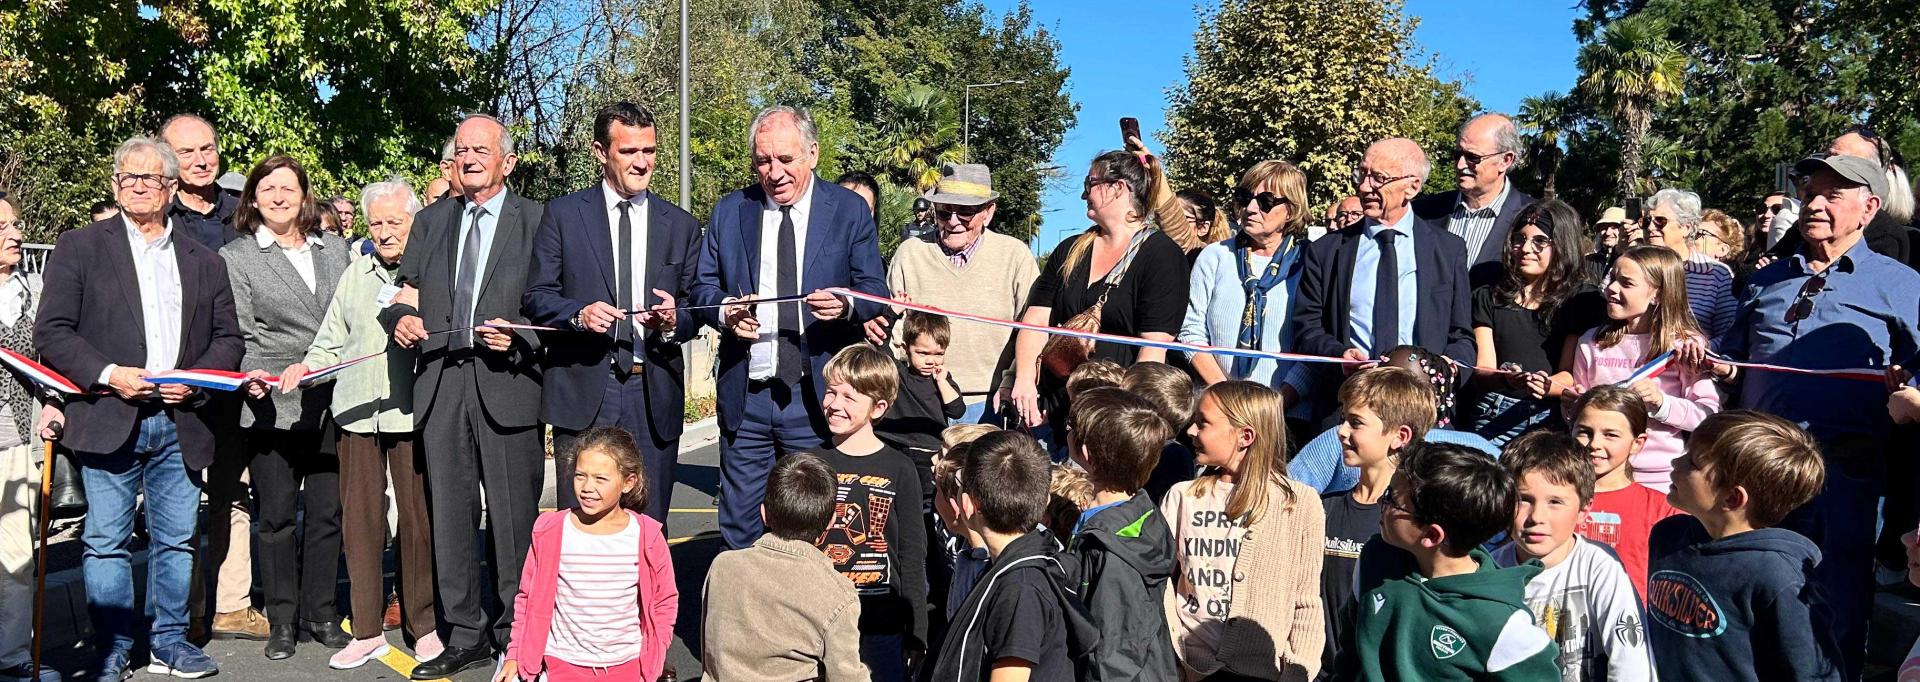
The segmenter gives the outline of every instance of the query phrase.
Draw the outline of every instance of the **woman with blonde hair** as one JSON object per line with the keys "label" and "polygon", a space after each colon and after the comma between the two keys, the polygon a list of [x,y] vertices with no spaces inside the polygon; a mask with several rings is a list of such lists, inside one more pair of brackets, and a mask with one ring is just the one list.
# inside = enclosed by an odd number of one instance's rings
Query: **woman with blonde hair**
{"label": "woman with blonde hair", "polygon": [[[1179,337],[1183,342],[1220,347],[1275,351],[1284,351],[1291,336],[1289,306],[1299,279],[1306,238],[1306,176],[1298,167],[1281,160],[1263,160],[1244,172],[1228,208],[1240,218],[1241,231],[1231,238],[1204,247],[1196,261],[1189,281],[1188,304]],[[1203,382],[1210,384],[1230,379],[1244,379],[1271,386],[1279,384],[1298,368],[1292,363],[1224,355],[1194,354],[1189,359]],[[1279,387],[1291,409],[1305,383],[1301,376],[1299,386],[1288,383]]]}
{"label": "woman with blonde hair", "polygon": [[[1175,541],[1178,572],[1163,602],[1184,680],[1308,680],[1320,669],[1326,626],[1320,596],[1325,514],[1312,489],[1287,477],[1282,400],[1274,390],[1249,381],[1227,380],[1206,387],[1189,431],[1203,472],[1196,480],[1175,484],[1161,505],[1162,517],[1169,520]],[[1194,580],[1196,576],[1233,576],[1231,581]],[[1190,552],[1194,548],[1229,548],[1223,551]]]}

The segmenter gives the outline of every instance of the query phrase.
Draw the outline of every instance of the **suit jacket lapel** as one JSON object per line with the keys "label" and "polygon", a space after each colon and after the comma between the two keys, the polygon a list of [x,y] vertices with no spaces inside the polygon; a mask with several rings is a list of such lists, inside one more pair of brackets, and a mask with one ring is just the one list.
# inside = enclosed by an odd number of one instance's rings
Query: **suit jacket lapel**
{"label": "suit jacket lapel", "polygon": [[511,243],[515,243],[517,232],[522,226],[520,207],[510,189],[502,189],[506,194],[493,237],[485,267],[479,274],[479,283],[475,290],[476,307],[481,292],[485,291],[496,271],[498,264]]}
{"label": "suit jacket lapel", "polygon": [[192,323],[201,304],[199,270],[191,267],[186,259],[187,246],[176,240],[173,245],[176,266],[181,288],[181,313],[179,353],[174,366],[189,370],[192,359],[187,357],[188,347],[185,339],[193,327]]}
{"label": "suit jacket lapel", "polygon": [[317,319],[325,310],[318,307],[319,278],[321,255],[318,250],[319,246],[318,238],[309,235],[309,256],[314,262],[316,285],[312,291],[308,291],[305,282],[285,255],[281,253],[277,243],[259,249],[259,254],[266,265],[280,280],[287,291],[296,292],[296,296]]}
{"label": "suit jacket lapel", "polygon": [[825,182],[816,176],[809,179],[812,183],[807,232],[800,265],[800,293],[808,293],[815,288],[810,282],[816,270],[807,266],[822,254],[830,237],[829,232],[837,223],[834,213],[841,204],[823,189]]}
{"label": "suit jacket lapel", "polygon": [[[1441,319],[1433,306],[1438,303],[1435,299],[1443,295],[1437,281],[1443,265],[1440,260],[1440,249],[1430,248],[1415,248],[1416,262],[1416,313],[1413,322],[1413,340],[1416,345],[1422,345],[1423,337],[1422,321]],[[1416,225],[1415,231],[1421,233],[1415,239],[1431,242],[1438,241],[1440,229],[1425,229]],[[1459,264],[1463,276],[1468,264]]]}
{"label": "suit jacket lapel", "polygon": [[[348,250],[345,258],[329,257],[325,240],[321,239],[313,242],[314,255],[313,259],[316,285],[313,295],[314,303],[319,314],[315,319],[323,319],[327,307],[331,300],[332,294],[337,288],[338,281],[346,266],[353,258],[350,248],[343,239],[339,247]],[[340,263],[339,267],[333,266],[336,262]]]}
{"label": "suit jacket lapel", "polygon": [[144,307],[139,289],[132,248],[129,239],[128,229],[123,221],[116,219],[110,225],[107,232],[114,241],[105,250],[105,256],[113,267],[108,268],[115,273],[118,287],[125,296],[131,324],[140,336],[144,339]]}
{"label": "suit jacket lapel", "polygon": [[1332,335],[1350,343],[1349,338],[1353,274],[1357,258],[1357,251],[1360,241],[1366,238],[1364,230],[1359,230],[1346,237],[1346,241],[1339,246],[1332,271],[1334,279],[1332,283],[1333,295],[1327,300],[1336,312],[1334,317],[1337,328],[1332,331]]}
{"label": "suit jacket lapel", "polygon": [[[465,230],[469,219],[467,215],[471,204],[462,196],[458,201],[457,207],[440,227],[446,244],[444,252],[449,256],[443,260],[446,271],[444,286],[439,288],[440,295],[444,296],[451,319],[458,319],[464,312],[455,313],[452,308],[458,283],[460,261],[466,254],[460,253]],[[433,280],[432,273],[427,273],[429,281]]]}
{"label": "suit jacket lapel", "polygon": [[746,257],[744,267],[746,274],[746,292],[727,292],[734,296],[757,293],[759,287],[762,229],[761,217],[766,199],[764,193],[757,184],[745,192],[738,223],[739,234],[738,238]]}
{"label": "suit jacket lapel", "polygon": [[608,300],[617,300],[617,266],[613,257],[612,226],[609,222],[609,208],[606,204],[605,190],[601,184],[596,184],[587,201],[587,208],[591,213],[582,224],[588,226],[587,240],[593,252],[595,264],[603,276],[608,294],[614,297]]}
{"label": "suit jacket lapel", "polygon": [[650,290],[657,288],[671,293],[675,288],[675,282],[661,282],[661,274],[668,272],[668,224],[662,198],[647,192],[646,263],[640,264],[644,269],[637,273],[645,283],[645,290],[641,292],[641,300],[635,303],[641,307],[660,303]]}

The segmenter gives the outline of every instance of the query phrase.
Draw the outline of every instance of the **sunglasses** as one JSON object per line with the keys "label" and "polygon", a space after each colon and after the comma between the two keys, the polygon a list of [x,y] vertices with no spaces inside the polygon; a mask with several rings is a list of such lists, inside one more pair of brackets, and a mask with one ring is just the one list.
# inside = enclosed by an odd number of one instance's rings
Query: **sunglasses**
{"label": "sunglasses", "polygon": [[1498,157],[1506,152],[1497,152],[1489,154],[1476,154],[1463,149],[1456,149],[1453,153],[1452,158],[1456,161],[1464,159],[1470,167],[1477,166],[1487,159]]}
{"label": "sunglasses", "polygon": [[1827,272],[1823,272],[1809,278],[1799,291],[1794,302],[1787,312],[1785,320],[1788,324],[1795,324],[1809,317],[1813,310],[1813,298],[1826,289]]}
{"label": "sunglasses", "polygon": [[1535,235],[1531,237],[1516,234],[1509,238],[1509,244],[1511,248],[1522,250],[1530,246],[1537,251],[1546,251],[1552,248],[1553,242],[1550,237],[1543,235]]}
{"label": "sunglasses", "polygon": [[1283,196],[1278,196],[1270,192],[1262,192],[1256,195],[1250,189],[1240,188],[1233,192],[1232,196],[1235,207],[1244,207],[1251,202],[1256,202],[1261,212],[1270,212],[1280,205],[1290,204],[1290,200]]}
{"label": "sunglasses", "polygon": [[937,206],[933,212],[936,221],[943,223],[948,222],[957,216],[963,222],[968,222],[984,211],[985,207],[968,207],[964,210],[957,210],[944,206]]}

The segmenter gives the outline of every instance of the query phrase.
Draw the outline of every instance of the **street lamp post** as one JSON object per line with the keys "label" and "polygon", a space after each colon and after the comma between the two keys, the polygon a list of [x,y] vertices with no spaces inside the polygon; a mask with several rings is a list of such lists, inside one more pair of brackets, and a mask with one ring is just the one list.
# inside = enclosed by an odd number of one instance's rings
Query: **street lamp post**
{"label": "street lamp post", "polygon": [[976,88],[985,88],[1009,85],[1024,84],[1024,80],[1016,79],[988,83],[968,84],[963,87],[963,162],[970,162],[970,127],[971,123],[970,106],[970,99],[971,91]]}

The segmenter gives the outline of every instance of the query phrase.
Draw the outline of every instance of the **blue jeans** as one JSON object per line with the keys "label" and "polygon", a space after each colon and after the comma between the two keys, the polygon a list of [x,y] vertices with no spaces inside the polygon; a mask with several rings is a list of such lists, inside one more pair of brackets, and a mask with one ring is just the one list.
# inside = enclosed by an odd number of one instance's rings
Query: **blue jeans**
{"label": "blue jeans", "polygon": [[1496,446],[1501,446],[1531,430],[1549,427],[1549,420],[1557,416],[1555,405],[1543,400],[1522,399],[1495,392],[1488,392],[1478,398],[1473,407],[1468,430],[1485,438]]}
{"label": "blue jeans", "polygon": [[984,399],[979,402],[966,405],[966,412],[958,419],[949,420],[949,425],[972,424],[986,423],[987,409],[990,400]]}
{"label": "blue jeans", "polygon": [[90,618],[107,654],[129,652],[133,643],[135,597],[130,547],[137,498],[144,493],[147,531],[149,536],[146,611],[152,620],[148,638],[152,650],[185,641],[188,619],[187,605],[192,573],[192,546],[201,494],[200,473],[186,469],[171,415],[161,410],[142,418],[130,443],[113,453],[81,453],[78,458],[89,503],[82,536],[85,559],[83,569]]}

